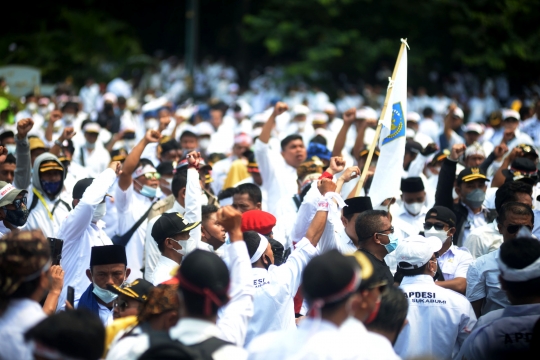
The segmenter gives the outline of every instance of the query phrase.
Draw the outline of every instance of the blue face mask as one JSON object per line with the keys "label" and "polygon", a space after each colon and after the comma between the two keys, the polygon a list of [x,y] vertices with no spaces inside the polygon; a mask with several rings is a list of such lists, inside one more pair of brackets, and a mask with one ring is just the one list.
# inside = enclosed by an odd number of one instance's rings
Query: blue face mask
{"label": "blue face mask", "polygon": [[62,182],[61,181],[55,182],[50,182],[43,180],[41,180],[41,183],[43,191],[48,194],[54,195],[58,193],[62,184]]}
{"label": "blue face mask", "polygon": [[146,185],[143,185],[141,190],[140,193],[142,195],[150,198],[154,198],[156,195],[157,189],[155,188],[150,187]]}
{"label": "blue face mask", "polygon": [[391,253],[397,248],[398,244],[398,238],[396,234],[395,233],[392,233],[388,234],[383,234],[388,236],[390,242],[387,244],[380,244],[383,245],[385,247],[389,254],[390,253]]}

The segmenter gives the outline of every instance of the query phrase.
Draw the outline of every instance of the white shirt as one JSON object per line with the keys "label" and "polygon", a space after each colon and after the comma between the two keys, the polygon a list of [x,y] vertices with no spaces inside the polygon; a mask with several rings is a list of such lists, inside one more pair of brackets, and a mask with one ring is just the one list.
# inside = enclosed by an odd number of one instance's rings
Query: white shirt
{"label": "white shirt", "polygon": [[[20,229],[27,230],[40,229],[46,237],[55,237],[58,232],[60,225],[68,215],[70,210],[60,201],[60,195],[54,200],[50,200],[46,194],[41,193],[49,211],[54,211],[52,221],[49,215],[49,213],[39,198],[36,207],[30,212],[26,224]],[[28,190],[27,203],[29,207],[35,195],[33,192],[33,186],[31,185]]]}
{"label": "white shirt", "polygon": [[298,189],[296,169],[286,163],[282,156],[271,150],[269,145],[264,143],[257,139],[254,146],[254,152],[258,163],[261,176],[263,180],[263,186],[271,196],[268,199],[268,212],[277,215],[277,202],[282,198],[287,197],[291,197],[296,194]]}
{"label": "white shirt", "polygon": [[85,146],[80,147],[76,147],[72,159],[73,162],[77,163],[85,168],[91,177],[95,177],[105,170],[109,165],[111,160],[109,152],[105,148],[99,140],[95,142],[95,147],[90,153]]}
{"label": "white shirt", "polygon": [[[152,204],[152,199],[142,195],[135,191],[132,183],[125,192],[117,184],[116,189],[115,201],[118,212],[118,233],[123,236],[145,213]],[[144,245],[147,227],[148,219],[145,219],[135,232],[129,241],[126,247],[126,254],[128,261],[128,266],[132,271],[127,281],[131,282],[138,278],[142,278],[141,268],[143,267],[143,261]]]}
{"label": "white shirt", "polygon": [[62,255],[61,264],[64,271],[64,284],[61,295],[58,302],[58,309],[64,308],[67,294],[67,287],[70,286],[74,287],[75,293],[75,300],[78,300],[91,283],[86,274],[86,269],[90,267],[91,248],[95,246],[112,245],[112,242],[103,230],[104,224],[102,220],[92,224],[92,218],[95,210],[102,201],[110,187],[116,179],[116,173],[111,169],[107,169],[96,178],[85,191],[79,203],[70,213],[59,229],[57,237],[64,240],[62,251]]}
{"label": "white shirt", "polygon": [[466,239],[472,230],[473,230],[487,224],[485,216],[485,211],[486,207],[482,206],[482,210],[475,214],[470,208],[470,207],[463,203],[460,203],[467,209],[468,213],[467,219],[464,223],[462,232],[463,234],[458,241],[458,245],[462,245],[463,239]]}
{"label": "white shirt", "polygon": [[47,317],[39,303],[24,297],[23,299],[13,299],[9,301],[6,309],[0,317],[0,337],[2,344],[0,354],[0,360],[11,360],[15,359],[22,360],[32,360],[34,357],[29,347],[24,340],[24,336],[25,332]]}
{"label": "white shirt", "polygon": [[247,346],[255,337],[267,332],[295,328],[295,321],[294,304],[293,299],[300,285],[302,271],[310,260],[318,254],[318,250],[305,238],[296,244],[296,248],[291,254],[285,263],[279,266],[270,265],[269,269],[257,268],[252,268],[253,280],[253,284],[255,288],[254,303],[254,314],[249,324],[246,339]]}
{"label": "white shirt", "polygon": [[341,326],[339,329],[340,334],[345,345],[339,350],[343,354],[343,358],[350,359],[355,358],[385,360],[397,360],[401,358],[396,354],[390,341],[385,337],[376,333],[368,331],[362,322],[353,317],[349,317]]}
{"label": "white shirt", "polygon": [[451,245],[449,249],[437,259],[441,270],[443,274],[445,280],[452,280],[455,278],[466,278],[468,269],[473,260],[471,255],[466,248],[460,248],[455,245]]}
{"label": "white shirt", "polygon": [[[512,305],[507,307],[503,310],[497,310],[489,314],[497,313],[497,317],[493,316],[493,319],[482,326],[477,326],[464,343],[458,359],[464,356],[468,359],[492,359],[496,357],[495,354],[503,354],[508,351],[525,351],[529,349],[534,326],[540,317],[540,304],[529,304],[525,305]],[[515,358],[520,358],[517,354]]]}
{"label": "white shirt", "polygon": [[424,119],[419,122],[419,127],[418,132],[426,135],[430,137],[432,141],[433,142],[437,143],[438,141],[438,136],[440,132],[439,126],[438,123],[431,119]]}
{"label": "white shirt", "polygon": [[476,317],[471,305],[464,296],[451,290],[442,288],[435,284],[432,277],[428,275],[404,276],[400,287],[408,298],[409,308],[407,317],[408,323],[398,336],[394,349],[398,355],[405,359],[425,357],[433,357],[437,359],[451,359],[453,355],[457,354],[462,344],[476,323]]}
{"label": "white shirt", "polygon": [[424,230],[423,225],[425,221],[425,217],[429,209],[425,205],[421,208],[420,212],[416,215],[410,214],[405,208],[403,203],[398,214],[399,219],[406,223],[407,223],[413,227],[417,234]]}
{"label": "white shirt", "polygon": [[496,220],[490,223],[471,230],[468,237],[464,240],[463,246],[469,250],[474,259],[487,254],[496,250],[500,247],[503,241],[503,237],[500,233],[498,229]]}
{"label": "white shirt", "polygon": [[162,255],[160,255],[157,265],[153,273],[152,279],[148,279],[156,286],[172,278],[171,272],[179,267],[179,264],[172,260]]}
{"label": "white shirt", "polygon": [[481,310],[482,315],[494,310],[504,308],[510,305],[506,293],[502,289],[498,277],[500,273],[496,260],[499,256],[499,248],[497,250],[479,257],[471,264],[467,273],[467,288],[466,293],[467,299],[471,302],[485,298],[485,302]]}
{"label": "white shirt", "polygon": [[211,184],[212,189],[216,195],[222,190],[233,161],[236,160],[236,157],[231,156],[224,159],[218,161],[212,165],[212,177],[214,181]]}

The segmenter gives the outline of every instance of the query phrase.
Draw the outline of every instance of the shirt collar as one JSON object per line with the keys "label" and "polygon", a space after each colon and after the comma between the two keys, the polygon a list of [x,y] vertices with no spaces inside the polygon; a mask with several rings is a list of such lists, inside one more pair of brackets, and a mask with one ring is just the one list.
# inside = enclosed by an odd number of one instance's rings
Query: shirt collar
{"label": "shirt collar", "polygon": [[422,275],[408,276],[404,276],[401,285],[407,284],[422,283],[434,284],[434,282],[433,277],[423,274]]}
{"label": "shirt collar", "polygon": [[478,216],[480,214],[485,214],[485,213],[487,209],[483,204],[479,213],[475,214],[472,210],[468,205],[461,201],[460,204],[466,208],[468,212],[469,215],[474,216]]}
{"label": "shirt collar", "polygon": [[176,199],[173,204],[173,207],[171,208],[172,212],[177,212],[183,214],[185,213],[185,209]]}
{"label": "shirt collar", "polygon": [[159,260],[159,262],[169,267],[177,267],[180,265],[177,263],[173,260],[162,255],[160,255]]}

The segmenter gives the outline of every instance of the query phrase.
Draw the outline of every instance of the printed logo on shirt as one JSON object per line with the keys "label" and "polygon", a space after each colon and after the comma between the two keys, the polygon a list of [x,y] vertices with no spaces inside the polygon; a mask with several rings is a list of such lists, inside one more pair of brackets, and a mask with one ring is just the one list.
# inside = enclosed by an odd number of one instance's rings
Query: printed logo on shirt
{"label": "printed logo on shirt", "polygon": [[270,283],[269,281],[268,281],[264,278],[260,278],[258,279],[254,279],[254,280],[253,284],[255,288],[257,288],[261,287]]}
{"label": "printed logo on shirt", "polygon": [[442,300],[436,299],[436,293],[434,292],[406,292],[404,296],[412,301],[410,302],[419,303],[431,303],[446,304],[446,300]]}
{"label": "printed logo on shirt", "polygon": [[519,343],[530,343],[532,339],[532,333],[524,333],[518,332],[520,333],[505,334],[505,345]]}

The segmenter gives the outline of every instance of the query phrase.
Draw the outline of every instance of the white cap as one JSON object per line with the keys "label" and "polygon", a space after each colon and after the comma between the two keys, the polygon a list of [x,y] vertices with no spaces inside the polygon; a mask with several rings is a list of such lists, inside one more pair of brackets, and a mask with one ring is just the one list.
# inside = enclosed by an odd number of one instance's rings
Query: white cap
{"label": "white cap", "polygon": [[457,106],[454,110],[454,115],[462,119],[464,118],[464,113],[462,109],[458,107]]}
{"label": "white cap", "polygon": [[195,126],[198,136],[211,135],[215,132],[215,131],[211,124],[205,121],[203,121],[196,125]]}
{"label": "white cap", "polygon": [[416,133],[413,129],[409,128],[407,128],[406,131],[406,137],[407,139],[412,138],[414,138],[416,134]]}
{"label": "white cap", "polygon": [[378,118],[377,112],[372,108],[370,107],[363,107],[359,109],[358,109],[356,113],[356,118],[358,119],[373,120],[377,120]]}
{"label": "white cap", "polygon": [[264,113],[257,113],[259,114],[255,114],[251,117],[251,121],[253,124],[260,123],[266,123],[268,119],[267,115]]}
{"label": "white cap", "polygon": [[480,155],[484,157],[486,157],[485,151],[484,150],[482,146],[477,142],[475,142],[468,147],[467,147],[464,155],[465,157],[466,158],[473,155]]}
{"label": "white cap", "polygon": [[127,99],[126,103],[126,107],[130,110],[136,110],[138,109],[140,105],[138,99],[134,97],[131,97]]}
{"label": "white cap", "polygon": [[175,115],[184,119],[190,119],[193,114],[194,110],[194,108],[190,106],[191,107],[184,108],[180,108],[176,110]]}
{"label": "white cap", "polygon": [[[395,255],[398,266],[403,269],[410,270],[416,269],[426,264],[433,256],[433,254],[441,249],[443,244],[439,238],[433,236],[427,237],[427,238],[421,235],[413,235],[399,242],[395,252]],[[399,266],[400,262],[408,262],[412,267],[405,267]]]}
{"label": "white cap", "polygon": [[113,103],[116,103],[117,101],[117,97],[114,93],[108,92],[103,95],[103,101],[109,101]]}
{"label": "white cap", "polygon": [[481,124],[473,122],[469,122],[465,127],[465,132],[477,132],[478,134],[482,134],[483,132],[483,128]]}
{"label": "white cap", "polygon": [[418,122],[422,119],[421,118],[420,115],[416,112],[415,112],[412,111],[407,113],[407,121]]}
{"label": "white cap", "polygon": [[306,106],[301,104],[298,104],[293,107],[292,112],[294,116],[302,115],[306,115],[310,113],[310,109]]}
{"label": "white cap", "polygon": [[330,112],[335,113],[336,111],[336,106],[332,103],[329,102],[324,105],[323,110],[325,112]]}
{"label": "white cap", "polygon": [[328,121],[328,115],[324,113],[318,112],[316,112],[312,114],[312,123],[315,124],[326,124]]}
{"label": "white cap", "polygon": [[143,105],[141,110],[143,113],[160,109],[168,103],[168,99],[164,96],[156,99],[154,99]]}
{"label": "white cap", "polygon": [[504,120],[508,118],[514,118],[518,120],[520,120],[520,116],[519,112],[516,111],[511,109],[503,109],[502,112],[502,116],[503,120]]}
{"label": "white cap", "polygon": [[85,125],[83,128],[83,132],[88,132],[97,133],[99,134],[101,130],[101,126],[98,123],[94,122],[90,122],[86,124]]}

